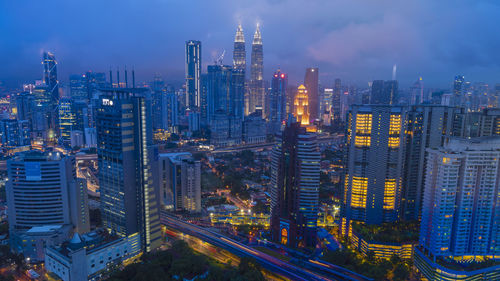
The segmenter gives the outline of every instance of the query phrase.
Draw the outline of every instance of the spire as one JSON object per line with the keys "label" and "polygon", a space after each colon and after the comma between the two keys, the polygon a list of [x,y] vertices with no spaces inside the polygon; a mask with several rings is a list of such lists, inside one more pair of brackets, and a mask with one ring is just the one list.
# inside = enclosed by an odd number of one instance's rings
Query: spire
{"label": "spire", "polygon": [[259,23],[257,23],[257,27],[254,35],[253,41],[253,45],[257,45],[258,44],[262,45],[262,39],[260,31],[260,27]]}
{"label": "spire", "polygon": [[235,41],[233,42],[240,42],[244,43],[245,41],[243,30],[241,24],[239,24],[237,29],[235,37]]}

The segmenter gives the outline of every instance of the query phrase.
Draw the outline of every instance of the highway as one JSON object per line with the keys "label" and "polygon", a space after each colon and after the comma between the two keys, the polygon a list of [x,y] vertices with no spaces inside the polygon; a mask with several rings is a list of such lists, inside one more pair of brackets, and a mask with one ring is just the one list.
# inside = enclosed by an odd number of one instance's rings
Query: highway
{"label": "highway", "polygon": [[[353,280],[357,281],[362,280],[371,280],[360,275],[337,266],[313,260],[303,261],[299,261],[293,262],[301,266],[292,264],[266,254],[253,248],[226,237],[221,234],[181,220],[169,214],[165,211],[161,211],[161,223],[168,227],[189,235],[194,236],[202,240],[240,256],[245,256],[253,258],[265,268],[292,280]],[[321,275],[315,272],[321,272]]]}
{"label": "highway", "polygon": [[283,261],[261,252],[226,237],[221,234],[183,221],[162,211],[161,218],[162,224],[174,229],[178,230],[186,234],[197,237],[218,247],[220,247],[233,253],[239,256],[246,256],[254,259],[265,268],[292,280],[315,281],[342,280],[342,279],[327,278],[307,270]]}

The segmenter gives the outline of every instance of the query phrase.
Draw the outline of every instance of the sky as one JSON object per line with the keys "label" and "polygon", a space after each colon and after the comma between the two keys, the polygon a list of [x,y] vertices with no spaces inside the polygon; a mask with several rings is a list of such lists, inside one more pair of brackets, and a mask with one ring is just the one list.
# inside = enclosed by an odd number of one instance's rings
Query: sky
{"label": "sky", "polygon": [[393,65],[397,64],[397,78],[402,86],[409,86],[421,76],[427,87],[449,88],[455,75],[463,73],[468,81],[495,83],[500,82],[500,0],[420,0],[416,1],[384,0],[129,0],[0,0],[0,80],[13,86],[38,79],[42,77],[41,55],[44,50],[54,52],[58,61],[59,80],[66,82],[70,74],[88,71],[108,72],[110,68],[134,68],[138,80],[150,81],[157,72],[167,81],[182,83],[184,74],[184,42],[191,39],[202,41],[202,53],[203,69],[225,50],[224,64],[232,64],[232,44],[238,23],[242,24],[247,44],[247,65],[250,64],[251,43],[256,24],[260,24],[264,47],[264,73],[267,78],[278,68],[289,74],[289,84],[296,85],[302,82],[306,67],[319,67],[321,84],[331,87],[335,78],[364,87],[369,81],[379,79],[391,80]]}

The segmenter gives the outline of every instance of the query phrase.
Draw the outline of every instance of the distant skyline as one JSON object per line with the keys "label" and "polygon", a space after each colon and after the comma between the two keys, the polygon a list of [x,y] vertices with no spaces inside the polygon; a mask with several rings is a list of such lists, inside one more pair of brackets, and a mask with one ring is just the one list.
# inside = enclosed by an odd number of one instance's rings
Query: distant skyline
{"label": "distant skyline", "polygon": [[0,2],[0,28],[2,35],[0,42],[0,80],[11,87],[42,78],[42,51],[52,51],[58,60],[58,79],[67,83],[70,74],[80,74],[90,70],[99,72],[134,67],[138,81],[152,81],[155,73],[159,73],[165,81],[182,82],[184,78],[184,47],[187,40],[202,40],[203,71],[225,49],[224,64],[232,64],[233,39],[238,23],[242,24],[245,35],[248,67],[250,58],[251,40],[258,21],[261,26],[264,50],[264,79],[270,81],[272,73],[279,68],[289,75],[290,85],[302,83],[306,67],[319,67],[321,85],[332,87],[335,78],[362,86],[375,79],[391,80],[393,64],[397,64],[397,78],[404,89],[422,76],[426,87],[450,88],[455,75],[462,74],[471,82],[500,83],[500,38],[496,35],[499,24],[500,2],[492,0],[436,1],[428,0],[418,1],[360,0],[356,1],[326,0],[241,0],[185,1],[165,0],[100,0],[77,1],[51,0],[47,1],[20,0]]}

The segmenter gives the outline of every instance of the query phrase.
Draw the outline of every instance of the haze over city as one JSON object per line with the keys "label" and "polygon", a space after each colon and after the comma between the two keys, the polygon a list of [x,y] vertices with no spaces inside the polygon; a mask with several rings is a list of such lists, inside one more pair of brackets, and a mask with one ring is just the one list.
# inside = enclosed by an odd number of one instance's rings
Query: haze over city
{"label": "haze over city", "polygon": [[278,0],[234,1],[230,0],[196,1],[149,0],[145,1],[64,1],[60,0],[42,1],[0,1],[0,27],[2,31],[0,80],[11,86],[42,78],[39,66],[42,51],[50,51],[57,54],[61,81],[67,81],[70,74],[88,71],[107,71],[111,67],[135,67],[139,81],[150,81],[156,72],[168,81],[181,83],[183,79],[184,41],[192,39],[203,41],[202,65],[212,64],[214,58],[226,50],[225,64],[230,64],[233,36],[238,22],[242,24],[248,43],[258,21],[261,25],[265,53],[264,76],[267,80],[278,67],[289,73],[290,83],[298,85],[303,78],[303,68],[313,66],[321,68],[320,82],[327,85],[337,78],[362,86],[375,79],[390,79],[393,64],[398,66],[397,78],[402,86],[408,86],[422,75],[427,86],[449,88],[456,73],[462,73],[471,81],[494,83],[500,70],[500,38],[495,36],[499,24],[500,4],[496,1],[359,1],[315,0],[310,1]]}

